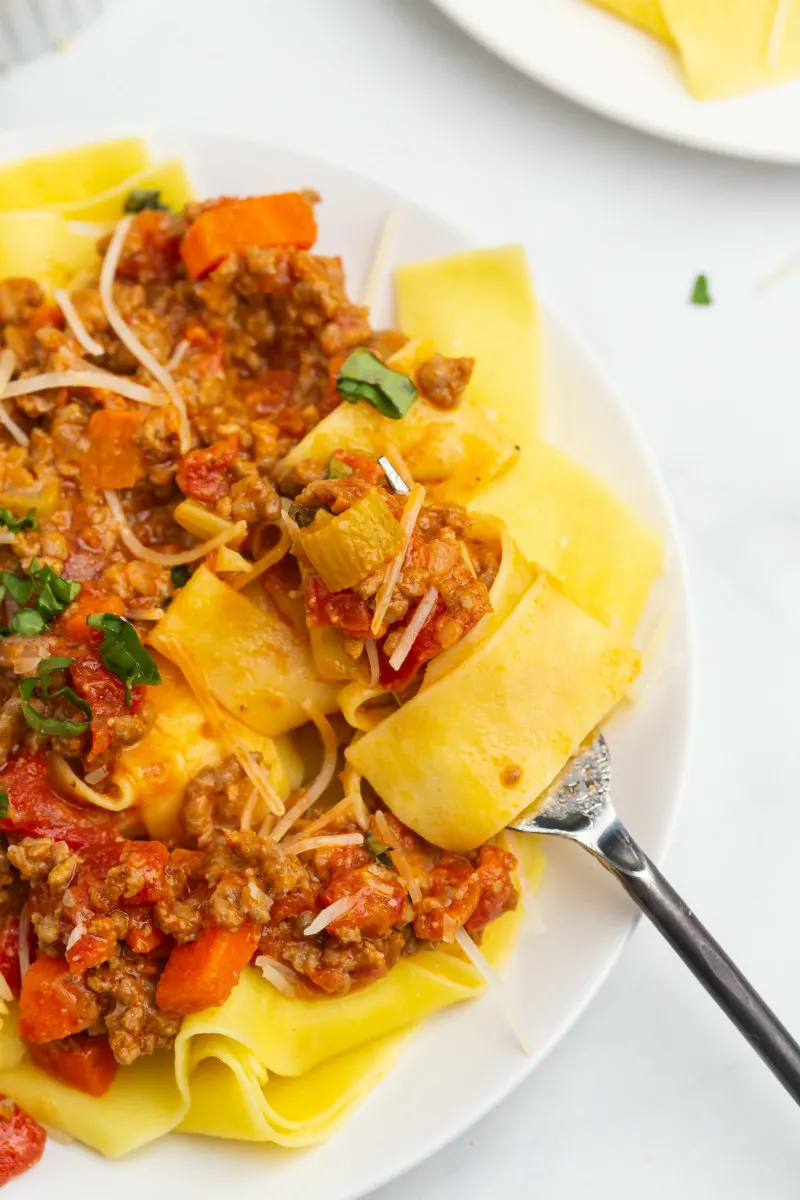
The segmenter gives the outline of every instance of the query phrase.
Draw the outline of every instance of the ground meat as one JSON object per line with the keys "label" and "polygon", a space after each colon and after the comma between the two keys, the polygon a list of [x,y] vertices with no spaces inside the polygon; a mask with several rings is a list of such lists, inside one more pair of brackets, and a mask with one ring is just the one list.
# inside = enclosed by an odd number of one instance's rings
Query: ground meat
{"label": "ground meat", "polygon": [[55,841],[49,837],[36,838],[26,837],[17,843],[8,847],[7,855],[10,862],[26,881],[37,881],[46,879],[53,890],[63,891],[72,877],[77,865],[77,855],[71,852],[65,841]]}
{"label": "ground meat", "polygon": [[474,366],[474,358],[449,358],[437,353],[420,367],[417,377],[420,389],[426,398],[433,404],[442,409],[451,409],[457,407],[470,380]]}
{"label": "ground meat", "polygon": [[181,812],[182,825],[187,837],[194,840],[198,846],[206,846],[210,844],[216,828],[237,825],[252,790],[252,786],[235,758],[231,755],[218,765],[200,771],[188,784]]}
{"label": "ground meat", "polygon": [[43,301],[43,293],[38,284],[27,278],[8,278],[0,282],[0,326],[12,324],[26,324],[33,312]]}
{"label": "ground meat", "polygon": [[158,962],[146,959],[119,956],[87,973],[86,979],[89,987],[100,999],[104,1025],[108,1033],[110,1047],[117,1061],[128,1066],[143,1054],[151,1054],[157,1049],[170,1047],[180,1028],[181,1018],[165,1014],[155,1005],[155,993],[160,967]]}

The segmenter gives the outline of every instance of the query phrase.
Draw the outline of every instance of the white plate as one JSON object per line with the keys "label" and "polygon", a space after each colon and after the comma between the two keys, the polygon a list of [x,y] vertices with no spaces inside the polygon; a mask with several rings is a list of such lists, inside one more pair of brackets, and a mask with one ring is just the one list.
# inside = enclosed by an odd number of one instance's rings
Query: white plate
{"label": "white plate", "polygon": [[[533,1053],[525,1057],[489,1000],[473,1001],[435,1017],[416,1036],[393,1071],[332,1139],[305,1152],[173,1135],[123,1161],[109,1162],[78,1146],[49,1143],[43,1162],[16,1186],[20,1198],[58,1194],[66,1199],[107,1192],[119,1200],[192,1194],[200,1200],[226,1194],[242,1197],[289,1196],[293,1200],[343,1200],[362,1195],[424,1159],[476,1121],[528,1075],[569,1028],[605,979],[634,923],[631,907],[603,872],[574,848],[552,845],[543,889],[506,975],[523,1015]],[[671,510],[655,469],[609,383],[561,318],[546,314],[546,406],[550,437],[598,470],[664,531],[668,565],[659,587],[653,614],[666,613],[670,623],[641,702],[622,712],[610,734],[619,809],[654,857],[662,855],[677,807],[687,741],[690,701],[690,651],[683,566]],[[397,198],[384,187],[327,164],[254,143],[204,133],[144,133],[157,153],[182,155],[200,196],[313,186],[323,193],[320,249],[344,257],[352,292],[358,294],[373,243]],[[393,256],[394,263],[463,249],[468,241],[442,220],[407,203],[402,208]],[[0,160],[91,139],[119,130],[84,128],[0,136]],[[390,283],[387,276],[379,318],[389,320]],[[536,932],[542,918],[547,931]]]}
{"label": "white plate", "polygon": [[645,33],[581,0],[440,0],[432,1],[482,44],[534,79],[572,100],[620,122],[670,140],[721,153],[774,162],[800,163],[800,80],[723,100],[698,102],[691,97],[683,81],[676,55]]}

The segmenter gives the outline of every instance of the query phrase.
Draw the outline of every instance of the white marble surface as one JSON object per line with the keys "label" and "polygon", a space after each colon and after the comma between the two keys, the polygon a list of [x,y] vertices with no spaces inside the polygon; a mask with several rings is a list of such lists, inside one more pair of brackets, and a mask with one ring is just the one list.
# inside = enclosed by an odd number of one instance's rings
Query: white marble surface
{"label": "white marble surface", "polygon": [[[695,597],[699,670],[696,729],[684,811],[666,868],[674,881],[791,1026],[800,1031],[800,869],[794,754],[798,717],[795,683],[800,674],[800,277],[761,297],[755,282],[800,248],[800,172],[704,157],[615,127],[560,101],[492,59],[421,0],[117,0],[116,6],[62,53],[0,76],[0,129],[103,116],[202,125],[256,134],[370,173],[449,217],[484,243],[518,239],[527,245],[541,291],[567,314],[609,369],[652,443],[675,501],[689,552]],[[518,1092],[456,1144],[379,1193],[381,1200],[510,1197],[680,1200],[789,1200],[799,1195],[800,1141],[797,1109],[651,929],[641,927],[599,998],[550,1059]],[[716,304],[710,309],[691,308],[686,297],[699,270],[708,273]]]}

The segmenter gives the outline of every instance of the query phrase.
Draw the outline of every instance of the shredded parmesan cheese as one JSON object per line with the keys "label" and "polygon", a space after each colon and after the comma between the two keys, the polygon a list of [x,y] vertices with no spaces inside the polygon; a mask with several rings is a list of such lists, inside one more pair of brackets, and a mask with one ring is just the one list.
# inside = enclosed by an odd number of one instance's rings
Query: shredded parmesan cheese
{"label": "shredded parmesan cheese", "polygon": [[352,909],[366,889],[361,889],[360,891],[350,896],[340,898],[324,908],[304,930],[304,936],[310,937],[322,932],[327,926],[344,915]]}
{"label": "shredded parmesan cheese", "polygon": [[286,528],[280,528],[278,540],[273,547],[258,559],[248,571],[238,574],[230,584],[237,591],[244,588],[277,563],[283,559],[290,547],[290,537]]}
{"label": "shredded parmesan cheese", "polygon": [[419,484],[410,494],[400,524],[404,543],[390,565],[385,578],[376,595],[376,607],[371,626],[372,633],[378,635],[390,603],[394,589],[403,567],[415,526],[425,498],[425,489]]}
{"label": "shredded parmesan cheese", "polygon": [[13,1001],[14,997],[4,975],[0,974],[0,1000],[7,1002]]}
{"label": "shredded parmesan cheese", "polygon": [[792,6],[794,0],[776,0],[776,4],[767,44],[766,61],[770,70],[776,70],[779,64],[780,55]]}
{"label": "shredded parmesan cheese", "polygon": [[290,840],[284,843],[285,849],[294,855],[298,855],[325,848],[342,846],[363,845],[363,834],[355,831],[348,833],[322,835],[317,837],[307,837],[307,829],[302,836]]}
{"label": "shredded parmesan cheese", "polygon": [[460,927],[455,933],[455,941],[486,983],[498,1006],[526,1055],[530,1055],[531,1051],[527,1036],[522,1026],[515,1006],[506,987],[484,955],[464,928]]}
{"label": "shredded parmesan cheese", "polygon": [[239,522],[204,542],[187,551],[170,554],[160,552],[144,545],[136,535],[128,522],[117,493],[112,490],[105,490],[104,496],[114,518],[121,539],[131,553],[136,557],[149,562],[168,567],[190,563],[204,557],[209,553],[237,537],[243,537],[247,529],[246,522]]}
{"label": "shredded parmesan cheese", "polygon": [[[6,392],[15,368],[15,357],[13,351],[9,348],[5,348],[0,355],[0,397],[4,396]],[[29,443],[29,437],[9,415],[2,404],[0,404],[0,423],[11,435],[18,444],[27,447]]]}
{"label": "shredded parmesan cheese", "polygon": [[80,918],[70,933],[65,948],[68,953],[76,943],[87,933],[87,929]]}
{"label": "shredded parmesan cheese", "polygon": [[389,660],[390,665],[395,672],[400,669],[411,650],[418,636],[427,622],[437,603],[438,595],[436,588],[430,586],[417,606],[411,619]]}
{"label": "shredded parmesan cheese", "polygon": [[177,368],[182,361],[190,346],[189,340],[182,339],[177,345],[171,356],[167,362],[165,369],[171,371]]}
{"label": "shredded parmesan cheese", "polygon": [[127,609],[125,615],[128,620],[155,621],[159,621],[165,614],[165,610],[161,608],[156,607],[145,609]]}
{"label": "shredded parmesan cheese", "polygon": [[323,793],[333,779],[337,756],[337,743],[333,728],[327,718],[314,703],[306,701],[303,706],[319,731],[323,746],[323,760],[317,775],[307,788],[303,789],[298,799],[285,813],[269,834],[276,843],[290,830],[292,826],[316,801]]}
{"label": "shredded parmesan cheese", "polygon": [[54,297],[71,331],[81,346],[89,354],[96,357],[101,356],[105,353],[104,347],[90,335],[79,315],[68,293],[63,289],[55,289]]}
{"label": "shredded parmesan cheese", "polygon": [[119,222],[111,239],[101,269],[99,285],[100,298],[110,325],[121,341],[133,355],[161,386],[178,412],[180,423],[180,449],[183,454],[191,448],[191,432],[185,403],[170,373],[138,339],[124,320],[114,300],[113,286],[118,264],[133,217],[129,216]]}
{"label": "shredded parmesan cheese", "polygon": [[376,641],[369,637],[365,642],[366,655],[370,670],[370,677],[369,684],[370,688],[376,688],[379,681],[379,659]]}
{"label": "shredded parmesan cheese", "polygon": [[18,940],[18,956],[20,968],[20,976],[23,981],[30,966],[30,950],[29,946],[30,928],[30,918],[26,904],[24,905],[19,917]]}
{"label": "shredded parmesan cheese", "polygon": [[214,697],[200,672],[178,639],[164,637],[163,641],[165,654],[182,672],[212,728],[230,754],[236,758],[251,783],[264,800],[268,812],[279,815],[284,812],[283,802],[273,786],[268,773],[256,760],[241,738],[231,730],[231,720]]}
{"label": "shredded parmesan cheese", "polygon": [[388,214],[377,239],[375,247],[362,289],[361,302],[367,309],[372,307],[387,269],[388,262],[395,242],[401,210],[401,205],[397,202]]}
{"label": "shredded parmesan cheese", "polygon": [[[317,835],[331,823],[342,818],[352,818],[365,832],[369,825],[369,816],[359,791],[348,791],[344,797],[314,821],[309,823],[300,836],[288,840],[283,844],[287,851],[295,852],[295,844]],[[358,783],[360,789],[360,776],[356,776]]]}
{"label": "shredded parmesan cheese", "polygon": [[276,988],[282,995],[292,998],[296,997],[297,991],[296,984],[298,980],[297,974],[289,967],[279,961],[264,955],[260,955],[254,961],[254,965],[259,968],[264,978]]}
{"label": "shredded parmesan cheese", "polygon": [[164,402],[147,388],[131,380],[92,367],[85,370],[50,372],[21,379],[5,388],[0,398],[5,399],[45,390],[79,387],[109,391],[139,403],[157,407],[163,406]]}
{"label": "shredded parmesan cheese", "polygon": [[13,545],[16,535],[9,531],[0,531],[0,545]]}

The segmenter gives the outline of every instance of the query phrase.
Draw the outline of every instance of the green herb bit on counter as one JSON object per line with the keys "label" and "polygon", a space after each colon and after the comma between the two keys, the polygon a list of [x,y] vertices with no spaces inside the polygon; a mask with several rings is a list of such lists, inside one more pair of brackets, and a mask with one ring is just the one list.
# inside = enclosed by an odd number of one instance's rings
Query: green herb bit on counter
{"label": "green herb bit on counter", "polygon": [[704,306],[710,306],[712,303],[707,276],[701,274],[696,278],[690,300],[693,305]]}
{"label": "green herb bit on counter", "polygon": [[382,415],[394,420],[401,419],[408,411],[418,394],[418,389],[411,378],[388,367],[370,351],[361,348],[352,352],[342,365],[337,380],[337,391],[350,404],[362,399],[373,405]]}
{"label": "green herb bit on counter", "polygon": [[103,613],[89,615],[86,620],[89,626],[103,632],[104,638],[100,650],[101,659],[105,667],[125,684],[126,703],[129,708],[132,703],[132,687],[140,684],[157,685],[161,683],[161,677],[154,660],[142,644],[134,626],[119,614]]}

